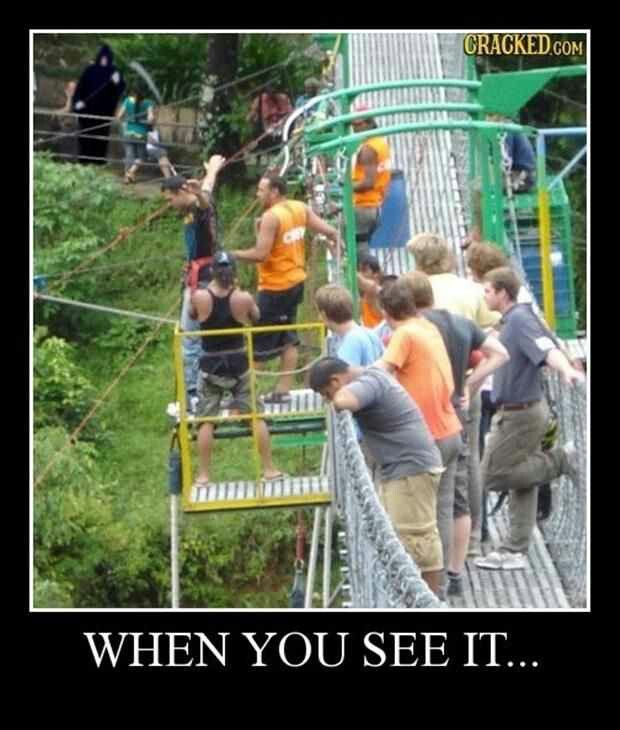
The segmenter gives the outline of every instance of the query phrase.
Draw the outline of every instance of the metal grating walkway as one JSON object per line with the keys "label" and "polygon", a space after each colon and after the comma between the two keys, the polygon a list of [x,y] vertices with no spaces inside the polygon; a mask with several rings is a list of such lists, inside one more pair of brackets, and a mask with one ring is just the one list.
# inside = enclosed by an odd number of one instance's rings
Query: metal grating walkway
{"label": "metal grating walkway", "polygon": [[[404,171],[410,208],[411,233],[430,232],[440,234],[451,243],[461,267],[460,244],[466,234],[465,219],[458,183],[450,133],[442,132],[403,134],[388,138],[393,154],[392,167]],[[521,571],[497,571],[477,569],[471,560],[467,560],[464,596],[451,602],[456,608],[570,608],[569,603],[540,531],[536,528],[528,556],[528,567]],[[443,78],[443,73],[438,34],[410,33],[350,33],[351,86],[377,82],[411,78]],[[409,103],[446,102],[445,89],[405,89],[369,93],[362,98],[373,107]],[[386,267],[386,272],[398,274],[414,267],[407,253],[402,249],[378,250],[380,260]],[[485,553],[496,548],[507,530],[507,505],[489,523],[491,539],[484,547]],[[377,119],[378,126],[414,120],[412,113]],[[414,116],[416,120],[436,120],[451,118],[447,112],[430,112]]]}
{"label": "metal grating walkway", "polygon": [[235,509],[287,507],[329,504],[331,500],[327,477],[322,476],[287,476],[277,480],[266,482],[242,481],[213,483],[206,486],[192,487],[189,508],[196,511],[214,511]]}

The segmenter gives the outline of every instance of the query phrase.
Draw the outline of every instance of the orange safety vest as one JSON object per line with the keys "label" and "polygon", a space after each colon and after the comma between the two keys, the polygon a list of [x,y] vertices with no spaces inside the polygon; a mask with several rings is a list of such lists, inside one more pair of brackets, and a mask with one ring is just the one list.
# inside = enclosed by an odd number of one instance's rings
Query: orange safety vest
{"label": "orange safety vest", "polygon": [[[390,167],[390,149],[386,139],[383,137],[376,137],[365,140],[364,144],[370,147],[376,152],[378,159],[378,167],[374,185],[371,190],[360,192],[354,192],[353,197],[355,207],[379,207],[383,203],[386,191],[391,178]],[[363,166],[357,162],[357,154],[352,178],[353,184],[360,182],[364,179],[365,175]]]}
{"label": "orange safety vest", "polygon": [[306,280],[305,261],[305,247],[304,243],[307,213],[305,204],[300,202],[288,200],[277,204],[269,209],[275,214],[279,222],[278,232],[269,256],[264,262],[258,264],[258,290],[284,291]]}
{"label": "orange safety vest", "polygon": [[374,307],[370,303],[365,297],[361,297],[361,319],[364,326],[368,328],[375,328],[383,319],[383,315]]}

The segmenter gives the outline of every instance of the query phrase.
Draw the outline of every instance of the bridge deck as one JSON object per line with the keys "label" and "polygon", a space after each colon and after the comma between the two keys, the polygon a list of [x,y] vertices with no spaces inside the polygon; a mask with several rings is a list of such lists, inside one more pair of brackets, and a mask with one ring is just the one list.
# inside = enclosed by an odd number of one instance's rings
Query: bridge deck
{"label": "bridge deck", "polygon": [[[546,547],[541,533],[536,527],[528,556],[525,570],[502,571],[477,568],[472,560],[467,560],[464,578],[464,596],[449,598],[449,606],[456,608],[570,608],[557,571]],[[502,538],[508,531],[508,515],[506,509],[502,509],[498,514],[489,520],[490,541],[483,546],[483,554],[498,548]]]}
{"label": "bridge deck", "polygon": [[[418,134],[403,134],[390,138],[393,156],[392,166],[404,172],[410,209],[411,230],[413,234],[424,231],[438,233],[451,243],[463,272],[460,244],[465,234],[464,206],[461,198],[456,171],[456,154],[452,147],[452,138],[447,131]],[[569,604],[558,575],[540,532],[536,528],[525,571],[498,571],[477,569],[471,560],[467,561],[464,597],[450,601],[455,608],[568,608]],[[409,78],[445,78],[442,63],[438,33],[351,33],[350,38],[351,84],[355,85]],[[373,107],[415,102],[447,101],[445,90],[428,88],[374,92],[364,99]],[[409,255],[404,249],[383,249],[376,252],[387,273],[399,274],[413,268]],[[484,546],[485,554],[498,546],[507,529],[507,509],[503,510],[488,521],[491,541]],[[417,120],[450,118],[447,112],[431,112],[415,116]],[[379,126],[406,121],[409,114],[377,120]],[[570,346],[583,351],[579,341],[573,341]]]}

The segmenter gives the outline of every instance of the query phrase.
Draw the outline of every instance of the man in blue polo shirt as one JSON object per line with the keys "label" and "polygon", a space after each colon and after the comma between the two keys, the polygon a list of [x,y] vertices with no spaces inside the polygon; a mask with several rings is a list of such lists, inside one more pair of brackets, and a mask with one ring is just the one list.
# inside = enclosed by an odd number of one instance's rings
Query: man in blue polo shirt
{"label": "man in blue polo shirt", "polygon": [[[560,373],[566,384],[571,385],[584,381],[584,375],[573,367],[559,348],[554,336],[535,315],[530,304],[517,304],[517,297],[521,283],[511,267],[501,267],[486,273],[484,286],[488,309],[502,313],[500,340],[509,352],[510,360],[494,373],[493,398],[498,407],[489,433],[481,470],[485,490],[510,491],[510,529],[508,538],[499,550],[475,561],[478,567],[497,569],[520,569],[525,567],[524,553],[528,550],[536,519],[538,486],[549,482],[566,474],[576,485],[578,478],[577,466],[578,456],[574,445],[570,442],[547,451],[542,450],[541,443],[548,424],[549,412],[544,396],[541,367],[547,365]],[[481,382],[479,377],[469,376],[468,385],[475,388]]]}

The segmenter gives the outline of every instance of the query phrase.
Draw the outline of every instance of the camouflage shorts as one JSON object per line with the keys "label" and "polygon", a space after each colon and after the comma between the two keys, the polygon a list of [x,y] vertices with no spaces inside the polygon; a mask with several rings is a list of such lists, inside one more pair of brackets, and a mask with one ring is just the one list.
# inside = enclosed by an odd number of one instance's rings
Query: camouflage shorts
{"label": "camouflage shorts", "polygon": [[199,372],[198,387],[199,399],[196,411],[197,417],[212,417],[220,414],[222,400],[230,393],[231,399],[226,407],[237,410],[241,413],[251,413],[250,371],[248,371],[239,377],[224,377],[205,373],[201,371]]}

